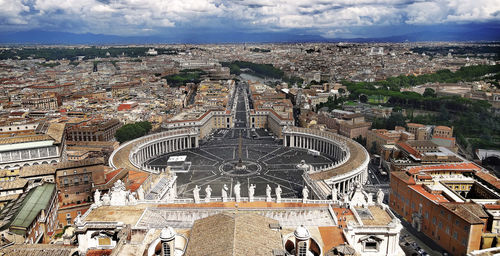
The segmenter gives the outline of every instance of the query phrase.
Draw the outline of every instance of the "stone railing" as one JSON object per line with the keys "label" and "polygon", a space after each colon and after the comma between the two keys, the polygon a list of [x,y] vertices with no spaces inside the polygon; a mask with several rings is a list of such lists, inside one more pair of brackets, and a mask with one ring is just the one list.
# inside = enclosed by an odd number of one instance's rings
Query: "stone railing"
{"label": "stone railing", "polygon": [[[173,204],[195,204],[194,199],[188,198],[182,198],[180,199],[175,199],[170,201],[162,200],[139,200],[135,202],[128,204],[130,205],[145,204],[166,204],[164,203]],[[319,204],[330,204],[333,202],[330,200],[320,200],[310,199],[304,200],[300,198],[281,198],[281,203],[296,203]],[[210,203],[223,202],[222,198],[216,197],[218,198],[211,198],[207,203],[203,197],[198,204]],[[266,197],[254,197],[253,202],[266,202]],[[249,202],[249,197],[241,197],[240,202]],[[235,198],[227,198],[227,202],[236,202]],[[272,198],[272,202],[276,203],[276,198]]]}

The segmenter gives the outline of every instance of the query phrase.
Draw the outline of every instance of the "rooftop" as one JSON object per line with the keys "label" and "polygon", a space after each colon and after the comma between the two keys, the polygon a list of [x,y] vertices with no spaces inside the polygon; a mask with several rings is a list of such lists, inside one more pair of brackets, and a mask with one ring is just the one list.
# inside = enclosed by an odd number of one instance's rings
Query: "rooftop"
{"label": "rooftop", "polygon": [[[42,209],[46,209],[51,199],[55,189],[55,184],[46,183],[31,190],[26,197],[23,202],[22,206],[19,210],[16,217],[14,219],[11,224],[11,228],[13,227],[25,229],[31,225]],[[21,235],[25,235],[25,231],[13,230],[13,232]]]}
{"label": "rooftop", "polygon": [[191,231],[190,239],[186,254],[191,256],[204,255],[224,256],[229,255],[271,255],[273,249],[283,249],[281,236],[280,232],[270,228],[270,224],[277,224],[277,221],[257,214],[239,213],[234,214],[230,213],[222,213],[201,219],[196,221]]}

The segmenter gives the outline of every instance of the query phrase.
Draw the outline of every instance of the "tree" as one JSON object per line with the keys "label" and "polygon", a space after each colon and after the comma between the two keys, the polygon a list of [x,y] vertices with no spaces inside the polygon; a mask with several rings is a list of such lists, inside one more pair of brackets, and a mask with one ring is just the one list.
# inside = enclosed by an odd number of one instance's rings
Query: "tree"
{"label": "tree", "polygon": [[121,127],[116,131],[115,136],[116,140],[122,143],[126,141],[141,137],[145,135],[150,131],[152,127],[151,123],[150,123],[146,121],[144,122],[139,122],[132,124],[127,124]]}
{"label": "tree", "polygon": [[368,102],[368,98],[367,95],[363,94],[362,93],[359,97],[359,101],[362,103],[366,103]]}
{"label": "tree", "polygon": [[343,88],[339,88],[338,91],[339,94],[342,95],[345,93],[345,89]]}
{"label": "tree", "polygon": [[423,94],[424,97],[436,97],[436,94],[434,89],[430,88],[426,88]]}
{"label": "tree", "polygon": [[391,130],[392,130],[397,126],[406,126],[405,118],[402,113],[397,112],[393,112],[386,122],[386,129]]}
{"label": "tree", "polygon": [[373,141],[370,149],[370,153],[375,154],[377,153],[377,143],[374,141]]}

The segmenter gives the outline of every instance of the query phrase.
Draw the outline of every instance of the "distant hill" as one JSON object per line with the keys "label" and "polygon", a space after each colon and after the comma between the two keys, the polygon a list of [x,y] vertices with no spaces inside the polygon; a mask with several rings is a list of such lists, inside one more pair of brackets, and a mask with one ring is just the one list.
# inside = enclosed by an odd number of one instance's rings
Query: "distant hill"
{"label": "distant hill", "polygon": [[96,44],[137,44],[160,43],[190,43],[194,44],[211,43],[242,43],[246,42],[265,43],[269,43],[274,42],[278,43],[311,42],[403,42],[408,41],[412,42],[421,41],[500,41],[500,27],[495,26],[482,26],[476,27],[472,26],[462,27],[459,29],[448,28],[421,30],[421,31],[391,36],[370,37],[366,38],[325,38],[319,35],[308,34],[289,32],[264,32],[260,33],[242,32],[194,32],[190,31],[150,36],[119,36],[87,33],[83,34],[37,30],[24,31],[18,32],[0,32],[0,44]]}

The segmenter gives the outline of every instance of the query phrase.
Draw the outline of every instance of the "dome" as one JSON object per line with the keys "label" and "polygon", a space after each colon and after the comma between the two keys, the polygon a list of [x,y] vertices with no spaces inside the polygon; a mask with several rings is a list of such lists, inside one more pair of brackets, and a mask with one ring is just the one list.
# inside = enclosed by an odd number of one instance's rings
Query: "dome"
{"label": "dome", "polygon": [[174,239],[176,235],[176,234],[175,230],[171,227],[167,227],[162,229],[160,235],[160,239],[163,240],[169,241]]}
{"label": "dome", "polygon": [[307,228],[302,225],[298,227],[297,228],[294,232],[294,237],[295,235],[296,239],[302,240],[306,240],[310,238],[310,234]]}

